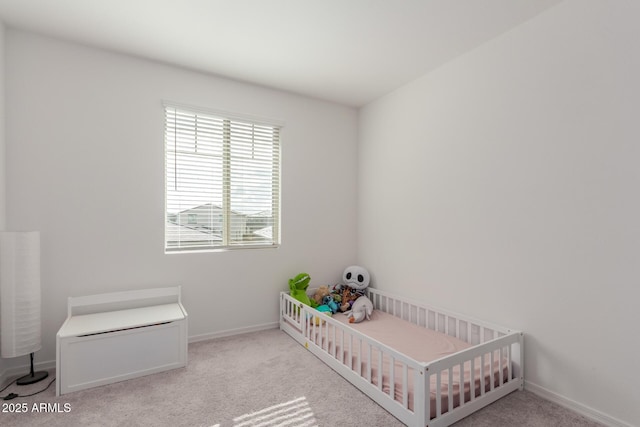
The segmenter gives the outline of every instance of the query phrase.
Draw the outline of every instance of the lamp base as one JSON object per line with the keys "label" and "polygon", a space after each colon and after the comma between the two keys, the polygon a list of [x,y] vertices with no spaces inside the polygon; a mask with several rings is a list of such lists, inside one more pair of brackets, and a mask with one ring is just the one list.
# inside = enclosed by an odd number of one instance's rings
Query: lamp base
{"label": "lamp base", "polygon": [[34,372],[34,355],[33,351],[30,355],[30,373],[16,380],[16,385],[26,385],[35,383],[40,381],[44,379],[48,376],[48,372],[44,371]]}
{"label": "lamp base", "polygon": [[16,383],[18,385],[27,385],[35,383],[40,381],[48,377],[48,372],[44,371],[41,371],[37,372],[33,372],[22,377],[17,380]]}

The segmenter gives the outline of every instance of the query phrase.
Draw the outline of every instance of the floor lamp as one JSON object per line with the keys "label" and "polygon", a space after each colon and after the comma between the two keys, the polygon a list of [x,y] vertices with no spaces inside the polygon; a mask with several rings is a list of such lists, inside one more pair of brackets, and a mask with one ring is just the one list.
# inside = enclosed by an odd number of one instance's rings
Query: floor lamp
{"label": "floor lamp", "polygon": [[9,358],[30,355],[30,373],[18,379],[16,384],[21,385],[31,384],[40,381],[48,376],[47,371],[35,372],[33,358],[35,352],[41,349],[41,300],[40,277],[40,232],[0,232],[0,357]]}

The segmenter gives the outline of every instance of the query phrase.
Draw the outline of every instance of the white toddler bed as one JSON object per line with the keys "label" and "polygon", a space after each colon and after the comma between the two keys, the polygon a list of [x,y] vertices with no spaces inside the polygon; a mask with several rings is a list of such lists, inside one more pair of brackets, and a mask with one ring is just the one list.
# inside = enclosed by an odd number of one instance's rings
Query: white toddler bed
{"label": "white toddler bed", "polygon": [[280,293],[280,328],[299,342],[329,366],[405,424],[422,427],[448,426],[513,391],[523,388],[523,333],[432,307],[415,303],[368,287],[367,294],[375,307],[372,319],[350,325],[344,314],[338,313],[331,317],[297,301],[284,292]]}

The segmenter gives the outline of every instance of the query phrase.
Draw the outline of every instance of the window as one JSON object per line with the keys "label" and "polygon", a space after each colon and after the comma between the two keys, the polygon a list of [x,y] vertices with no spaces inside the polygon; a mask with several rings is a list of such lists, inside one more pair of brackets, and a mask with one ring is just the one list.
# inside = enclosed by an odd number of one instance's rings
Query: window
{"label": "window", "polygon": [[227,117],[169,105],[165,105],[165,252],[172,252],[229,248],[276,247],[280,240],[280,126]]}

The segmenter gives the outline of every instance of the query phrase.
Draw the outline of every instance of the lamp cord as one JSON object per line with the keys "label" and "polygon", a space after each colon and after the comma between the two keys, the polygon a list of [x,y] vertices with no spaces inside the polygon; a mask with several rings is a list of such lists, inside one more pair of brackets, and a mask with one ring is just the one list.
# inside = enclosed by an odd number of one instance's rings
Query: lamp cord
{"label": "lamp cord", "polygon": [[[34,393],[25,395],[19,395],[15,393],[9,393],[8,395],[1,398],[3,400],[11,400],[15,398],[22,397],[30,397],[41,393],[47,390],[53,383],[56,379],[57,378],[53,378],[45,388]],[[15,380],[11,382],[1,390],[0,389],[0,393],[4,391],[12,385],[18,381],[16,380]]]}
{"label": "lamp cord", "polygon": [[18,381],[16,380],[14,381],[8,383],[10,384],[7,384],[4,388],[0,390],[0,393],[4,391],[9,387],[16,381]]}

